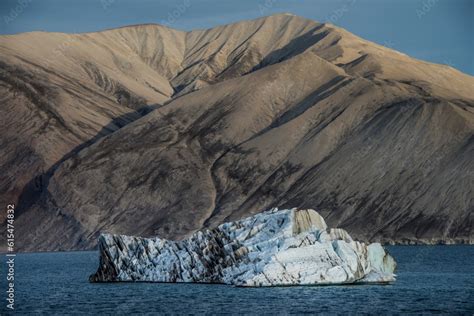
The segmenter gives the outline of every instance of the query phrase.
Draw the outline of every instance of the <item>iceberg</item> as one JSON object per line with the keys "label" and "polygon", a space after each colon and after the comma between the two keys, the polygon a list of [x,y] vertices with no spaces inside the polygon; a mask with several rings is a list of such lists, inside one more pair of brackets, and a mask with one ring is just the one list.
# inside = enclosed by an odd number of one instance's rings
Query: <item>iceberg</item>
{"label": "iceberg", "polygon": [[304,210],[290,209],[280,210],[276,208],[238,221],[225,223],[213,229],[204,229],[183,240],[173,241],[157,237],[147,238],[108,234],[101,234],[98,241],[99,245],[100,261],[98,271],[89,277],[91,282],[178,282],[217,283],[249,287],[272,286],[342,284],[365,283],[385,283],[395,281],[395,261],[379,242],[368,244],[353,240],[345,230],[338,228],[328,229],[324,219],[316,211],[309,209]]}

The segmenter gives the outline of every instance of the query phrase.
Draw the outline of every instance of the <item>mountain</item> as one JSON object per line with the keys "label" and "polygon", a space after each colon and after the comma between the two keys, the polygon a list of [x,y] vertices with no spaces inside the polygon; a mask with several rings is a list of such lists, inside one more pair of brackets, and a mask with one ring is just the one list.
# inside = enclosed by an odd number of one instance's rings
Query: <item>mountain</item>
{"label": "mountain", "polygon": [[100,232],[181,239],[204,227],[212,227],[273,208],[314,208],[333,226],[347,229],[356,239],[402,243],[474,243],[474,195],[474,78],[447,66],[427,63],[367,41],[331,24],[323,24],[289,14],[279,14],[209,29],[184,32],[153,24],[130,26],[95,33],[69,34],[36,32],[0,37],[2,148],[2,176],[0,188],[2,202],[17,200],[16,224],[17,246],[22,250],[92,249]]}

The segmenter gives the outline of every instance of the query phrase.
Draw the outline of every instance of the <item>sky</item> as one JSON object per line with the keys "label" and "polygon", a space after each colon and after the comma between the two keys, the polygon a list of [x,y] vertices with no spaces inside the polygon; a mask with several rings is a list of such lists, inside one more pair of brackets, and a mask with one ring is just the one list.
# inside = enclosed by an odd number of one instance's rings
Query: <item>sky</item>
{"label": "sky", "polygon": [[0,34],[12,34],[31,31],[48,31],[74,33],[95,31],[133,24],[157,23],[183,30],[200,29],[278,13],[286,12],[312,19],[321,22],[328,22],[344,28],[363,38],[402,52],[419,59],[448,65],[474,76],[474,1],[464,0],[299,0],[149,0],[0,0]]}

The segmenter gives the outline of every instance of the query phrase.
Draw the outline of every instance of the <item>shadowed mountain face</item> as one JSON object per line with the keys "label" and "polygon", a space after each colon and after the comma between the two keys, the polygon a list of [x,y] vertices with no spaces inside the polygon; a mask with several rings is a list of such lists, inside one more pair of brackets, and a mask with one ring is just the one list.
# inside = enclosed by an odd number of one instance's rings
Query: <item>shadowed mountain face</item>
{"label": "shadowed mountain face", "polygon": [[18,247],[23,250],[53,250],[86,249],[94,247],[99,232],[180,239],[203,227],[213,227],[225,221],[234,220],[277,206],[317,209],[331,225],[345,228],[358,239],[392,242],[474,242],[474,135],[474,78],[446,66],[427,63],[361,39],[340,28],[285,14],[203,30],[183,32],[156,25],[139,25],[89,34],[31,33],[0,37],[1,163],[0,197],[3,204],[18,202],[16,225]]}

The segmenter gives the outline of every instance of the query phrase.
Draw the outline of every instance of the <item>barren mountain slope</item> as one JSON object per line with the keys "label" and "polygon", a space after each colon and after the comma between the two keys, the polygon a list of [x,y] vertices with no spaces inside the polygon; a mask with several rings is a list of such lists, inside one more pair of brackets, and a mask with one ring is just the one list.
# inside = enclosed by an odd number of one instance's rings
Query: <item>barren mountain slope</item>
{"label": "barren mountain slope", "polygon": [[[120,46],[113,36],[108,36],[108,41],[97,35],[82,34],[78,35],[35,32],[11,36],[0,36],[0,97],[3,103],[0,109],[1,143],[2,151],[0,155],[2,177],[0,181],[0,202],[4,205],[15,202],[23,192],[28,198],[46,184],[48,178],[43,174],[68,153],[93,141],[140,117],[168,99],[174,93],[167,80],[137,58],[130,61],[131,51]],[[26,190],[22,189],[31,179],[31,184]]]}
{"label": "barren mountain slope", "polygon": [[[78,104],[74,108],[59,100],[50,105],[71,126],[91,125],[92,118],[80,113],[101,113],[107,108],[111,120],[122,114],[109,109],[129,110],[137,108],[117,98],[117,86],[148,105],[164,103],[152,112],[65,159],[35,197],[24,196],[21,204],[31,206],[22,210],[17,219],[19,246],[26,250],[83,249],[93,247],[99,232],[180,238],[204,226],[212,226],[276,206],[317,208],[333,225],[347,228],[358,238],[403,242],[473,242],[473,181],[474,79],[449,67],[422,62],[359,38],[340,28],[285,14],[204,30],[185,33],[154,25],[133,26],[96,33],[74,35],[35,33],[0,38],[1,58],[30,73],[50,73],[47,83]],[[27,50],[40,36],[52,41],[61,36],[79,38],[77,46],[70,45],[56,64],[41,68],[32,64],[39,56]],[[20,105],[8,100],[11,121],[17,123],[11,133],[25,130],[16,144],[24,144],[38,132],[14,116]],[[48,134],[46,150],[51,150],[69,134],[53,128],[58,135]],[[47,155],[30,145],[39,160]],[[13,161],[11,170],[19,170],[19,164]],[[36,157],[19,152],[17,157]]]}
{"label": "barren mountain slope", "polygon": [[[85,34],[71,34],[36,32],[0,37],[0,85],[2,136],[0,140],[3,150],[0,157],[2,178],[0,182],[0,200],[1,204],[16,203],[23,191],[28,201],[46,184],[48,176],[43,175],[67,154],[138,118],[152,108],[164,103],[179,92],[185,93],[214,82],[248,71],[246,46],[253,37],[269,36],[275,45],[284,46],[293,38],[319,24],[308,20],[302,20],[297,27],[279,33],[276,26],[285,20],[284,15],[253,21],[251,27],[245,27],[245,23],[241,23],[235,39],[226,42],[233,26],[226,26],[210,30],[187,33],[156,25],[141,25]],[[270,52],[268,48],[264,51],[251,51],[259,56]],[[250,60],[252,68],[262,60],[257,58]],[[257,28],[266,34],[257,36]],[[24,190],[28,182],[32,183]]]}

